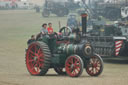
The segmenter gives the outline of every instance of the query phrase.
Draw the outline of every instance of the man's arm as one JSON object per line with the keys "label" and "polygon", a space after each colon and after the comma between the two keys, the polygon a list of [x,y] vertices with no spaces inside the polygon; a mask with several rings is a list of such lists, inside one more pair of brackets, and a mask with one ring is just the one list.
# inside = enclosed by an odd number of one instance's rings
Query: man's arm
{"label": "man's arm", "polygon": [[40,32],[44,35],[45,33],[44,29],[42,28]]}

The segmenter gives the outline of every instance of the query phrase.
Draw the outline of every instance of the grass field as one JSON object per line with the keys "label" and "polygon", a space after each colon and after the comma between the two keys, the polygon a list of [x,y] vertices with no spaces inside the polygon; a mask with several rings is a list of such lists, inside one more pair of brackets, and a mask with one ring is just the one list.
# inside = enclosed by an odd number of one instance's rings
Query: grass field
{"label": "grass field", "polygon": [[36,34],[39,33],[42,23],[46,23],[51,22],[53,23],[53,27],[55,31],[58,31],[59,27],[58,23],[59,21],[61,22],[61,26],[65,26],[66,24],[66,17],[63,17],[59,18],[55,16],[54,15],[48,18],[44,18],[40,15],[42,14],[35,13],[35,11],[13,10],[9,10],[11,11],[0,11],[0,85],[128,85],[128,58],[114,58],[104,59],[105,63],[104,64],[104,70],[102,74],[98,77],[92,77],[88,76],[86,72],[84,71],[81,77],[77,78],[71,78],[67,76],[59,76],[52,70],[54,69],[50,69],[46,76],[31,76],[28,72],[26,68],[25,61],[25,48],[27,47],[26,43],[28,39],[32,34]]}

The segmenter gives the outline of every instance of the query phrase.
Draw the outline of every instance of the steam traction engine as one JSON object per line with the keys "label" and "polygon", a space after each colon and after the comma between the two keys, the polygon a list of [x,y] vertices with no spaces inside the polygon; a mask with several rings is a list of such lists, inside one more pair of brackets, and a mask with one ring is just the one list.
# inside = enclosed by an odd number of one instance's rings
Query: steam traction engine
{"label": "steam traction engine", "polygon": [[86,71],[90,76],[97,76],[101,74],[103,70],[103,61],[99,55],[94,53],[93,54],[93,49],[91,45],[86,39],[86,24],[87,14],[82,14],[82,32],[78,31],[78,30],[73,32],[73,34],[70,29],[71,28],[63,27],[59,32],[59,34],[55,33],[50,35],[44,35],[37,38],[36,41],[31,43],[26,51],[26,65],[28,70],[31,75],[45,75],[50,68],[54,68],[54,69],[59,75],[66,74],[66,73],[71,77],[77,77],[81,75],[83,71],[84,67]]}

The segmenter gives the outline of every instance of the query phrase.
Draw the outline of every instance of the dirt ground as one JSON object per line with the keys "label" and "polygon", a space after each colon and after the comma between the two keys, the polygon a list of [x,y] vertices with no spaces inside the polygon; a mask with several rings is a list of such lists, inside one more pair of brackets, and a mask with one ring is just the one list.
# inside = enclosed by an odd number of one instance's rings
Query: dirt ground
{"label": "dirt ground", "polygon": [[55,16],[54,15],[48,18],[44,18],[39,14],[35,13],[35,11],[31,10],[32,11],[16,10],[13,10],[9,11],[0,11],[0,85],[128,85],[128,59],[127,57],[111,58],[105,58],[104,61],[104,69],[102,74],[98,77],[91,77],[84,71],[82,75],[80,77],[76,78],[72,78],[68,76],[60,76],[55,73],[53,69],[50,69],[47,74],[46,76],[31,76],[28,72],[26,68],[25,61],[25,48],[27,47],[26,42],[29,37],[33,34],[37,34],[40,30],[41,26],[42,23],[47,22],[45,23],[52,22],[53,24],[54,30],[57,31],[58,29],[58,22],[61,21],[61,25],[64,26],[66,22],[66,17],[59,18]]}

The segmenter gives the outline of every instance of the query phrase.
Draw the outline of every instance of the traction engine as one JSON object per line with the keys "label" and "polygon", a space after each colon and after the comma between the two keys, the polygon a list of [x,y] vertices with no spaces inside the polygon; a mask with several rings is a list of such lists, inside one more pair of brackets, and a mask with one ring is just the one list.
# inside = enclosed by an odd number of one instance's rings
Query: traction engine
{"label": "traction engine", "polygon": [[88,42],[86,34],[86,30],[87,14],[82,14],[82,31],[80,31],[77,29],[76,31],[72,32],[70,28],[66,27],[62,27],[64,28],[60,29],[59,34],[55,33],[48,35],[44,35],[35,39],[37,40],[31,43],[28,47],[26,51],[26,66],[28,70],[31,75],[44,76],[50,68],[54,68],[55,72],[56,72],[60,75],[64,75],[66,74],[70,76],[71,77],[79,77],[82,73],[84,68],[90,76],[98,76],[102,73],[103,69],[103,61],[99,55],[94,53],[93,49],[90,43]]}

